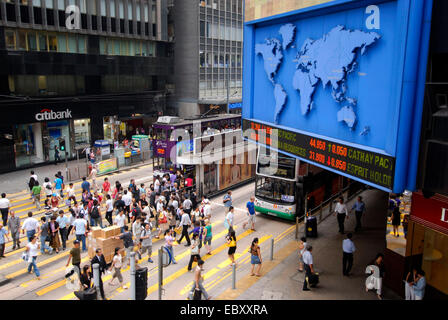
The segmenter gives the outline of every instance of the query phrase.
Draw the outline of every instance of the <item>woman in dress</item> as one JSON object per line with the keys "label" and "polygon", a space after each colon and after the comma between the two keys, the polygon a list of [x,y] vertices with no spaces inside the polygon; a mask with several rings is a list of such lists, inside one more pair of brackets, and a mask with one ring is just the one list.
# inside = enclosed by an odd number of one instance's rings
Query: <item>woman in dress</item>
{"label": "woman in dress", "polygon": [[116,247],[114,253],[113,262],[112,260],[111,266],[109,270],[114,272],[113,273],[112,279],[109,284],[109,285],[113,285],[113,281],[116,277],[120,283],[120,288],[126,289],[128,288],[127,286],[123,286],[123,277],[121,273],[122,263],[122,257],[120,251],[122,250],[118,247]]}
{"label": "woman in dress", "polygon": [[50,221],[49,226],[50,246],[57,252],[55,253],[59,253],[60,244],[59,235],[59,225],[57,221],[55,216],[52,216]]}
{"label": "woman in dress", "polygon": [[399,207],[395,207],[393,211],[392,218],[392,222],[394,234],[394,236],[399,237],[399,227],[401,223],[401,216],[400,212]]}
{"label": "woman in dress", "polygon": [[236,265],[234,255],[236,251],[236,237],[235,232],[232,227],[232,230],[231,228],[229,234],[226,238],[228,248],[229,246],[228,252],[228,256],[232,263],[231,266]]}
{"label": "woman in dress", "polygon": [[[262,265],[262,261],[260,248],[258,244],[259,240],[258,238],[254,238],[252,242],[250,250],[251,256],[251,264],[252,266],[250,275],[260,277],[260,270]],[[255,266],[257,266],[256,272],[254,273]]]}

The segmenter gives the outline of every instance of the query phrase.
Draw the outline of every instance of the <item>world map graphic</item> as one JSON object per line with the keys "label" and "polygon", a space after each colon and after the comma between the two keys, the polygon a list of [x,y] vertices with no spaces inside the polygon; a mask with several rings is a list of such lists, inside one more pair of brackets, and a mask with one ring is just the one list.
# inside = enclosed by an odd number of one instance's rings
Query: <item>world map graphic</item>
{"label": "world map graphic", "polygon": [[[358,103],[356,98],[347,96],[347,76],[356,70],[358,57],[365,54],[367,48],[379,40],[381,36],[374,32],[366,32],[358,30],[348,30],[340,25],[335,27],[321,38],[316,40],[306,39],[295,57],[296,69],[292,81],[292,87],[300,93],[300,111],[302,116],[306,116],[315,106],[313,96],[320,82],[325,90],[329,84],[331,88],[331,96],[340,107],[336,115],[338,122],[343,122],[351,131],[355,128],[357,120],[356,109]],[[264,69],[270,82],[272,83],[275,101],[274,122],[278,125],[282,113],[287,103],[288,95],[281,83],[276,80],[277,73],[283,62],[284,56],[284,51],[291,48],[298,30],[294,24],[289,23],[280,27],[279,31],[282,41],[276,38],[265,39],[264,43],[255,44],[255,53],[263,58]],[[367,125],[359,135],[367,135],[370,129]]]}

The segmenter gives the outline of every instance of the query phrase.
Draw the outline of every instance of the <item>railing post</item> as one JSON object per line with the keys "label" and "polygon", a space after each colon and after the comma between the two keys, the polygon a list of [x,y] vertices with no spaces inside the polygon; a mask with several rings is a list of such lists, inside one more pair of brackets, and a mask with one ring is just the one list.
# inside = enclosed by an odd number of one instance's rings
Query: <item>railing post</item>
{"label": "railing post", "polygon": [[296,216],[296,226],[295,235],[295,239],[298,240],[299,238],[299,218],[300,217]]}
{"label": "railing post", "polygon": [[162,300],[162,296],[163,274],[163,267],[162,258],[163,250],[161,247],[159,250],[158,269],[158,300]]}
{"label": "railing post", "polygon": [[96,263],[92,265],[93,271],[94,285],[96,289],[97,296],[97,300],[99,300],[101,299],[100,288],[100,276],[99,265],[100,264]]}
{"label": "railing post", "polygon": [[233,264],[232,269],[232,289],[236,289],[236,264]]}
{"label": "railing post", "polygon": [[274,257],[273,259],[274,255],[274,240],[272,237],[271,241],[271,245],[270,256],[270,260],[273,261]]}
{"label": "railing post", "polygon": [[135,257],[136,253],[135,252],[131,252],[130,255],[130,277],[131,275],[130,284],[131,296],[131,300],[136,300],[136,274]]}

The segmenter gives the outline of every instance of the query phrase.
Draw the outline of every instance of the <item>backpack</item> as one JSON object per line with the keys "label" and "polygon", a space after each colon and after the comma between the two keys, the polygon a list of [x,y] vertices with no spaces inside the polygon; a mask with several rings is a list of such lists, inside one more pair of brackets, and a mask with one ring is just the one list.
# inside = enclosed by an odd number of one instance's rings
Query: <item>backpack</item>
{"label": "backpack", "polygon": [[94,206],[92,209],[91,213],[91,217],[92,219],[96,219],[100,218],[100,215],[99,210],[97,206]]}
{"label": "backpack", "polygon": [[34,187],[35,183],[35,179],[32,177],[31,177],[28,184],[29,188],[32,189]]}

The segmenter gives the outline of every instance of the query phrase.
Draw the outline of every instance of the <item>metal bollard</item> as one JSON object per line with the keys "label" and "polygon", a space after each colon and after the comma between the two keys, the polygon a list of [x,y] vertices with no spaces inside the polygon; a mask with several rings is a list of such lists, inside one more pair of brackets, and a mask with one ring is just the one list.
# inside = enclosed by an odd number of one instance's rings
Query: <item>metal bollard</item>
{"label": "metal bollard", "polygon": [[273,261],[274,257],[274,239],[271,239],[271,245],[270,256],[270,260]]}
{"label": "metal bollard", "polygon": [[130,277],[131,275],[130,284],[131,296],[131,300],[136,300],[136,274],[135,257],[136,253],[135,252],[131,252],[130,255]]}
{"label": "metal bollard", "polygon": [[158,300],[162,300],[162,296],[163,274],[163,266],[162,259],[163,249],[161,248],[160,247],[158,257],[159,255],[158,264],[158,290]]}
{"label": "metal bollard", "polygon": [[295,235],[295,239],[298,240],[299,234],[299,218],[300,217],[296,216],[296,226]]}
{"label": "metal bollard", "polygon": [[99,264],[96,263],[92,265],[93,271],[94,284],[96,289],[97,295],[97,300],[99,300],[101,299],[100,288],[100,277]]}
{"label": "metal bollard", "polygon": [[236,266],[235,263],[232,267],[232,289],[236,289]]}

